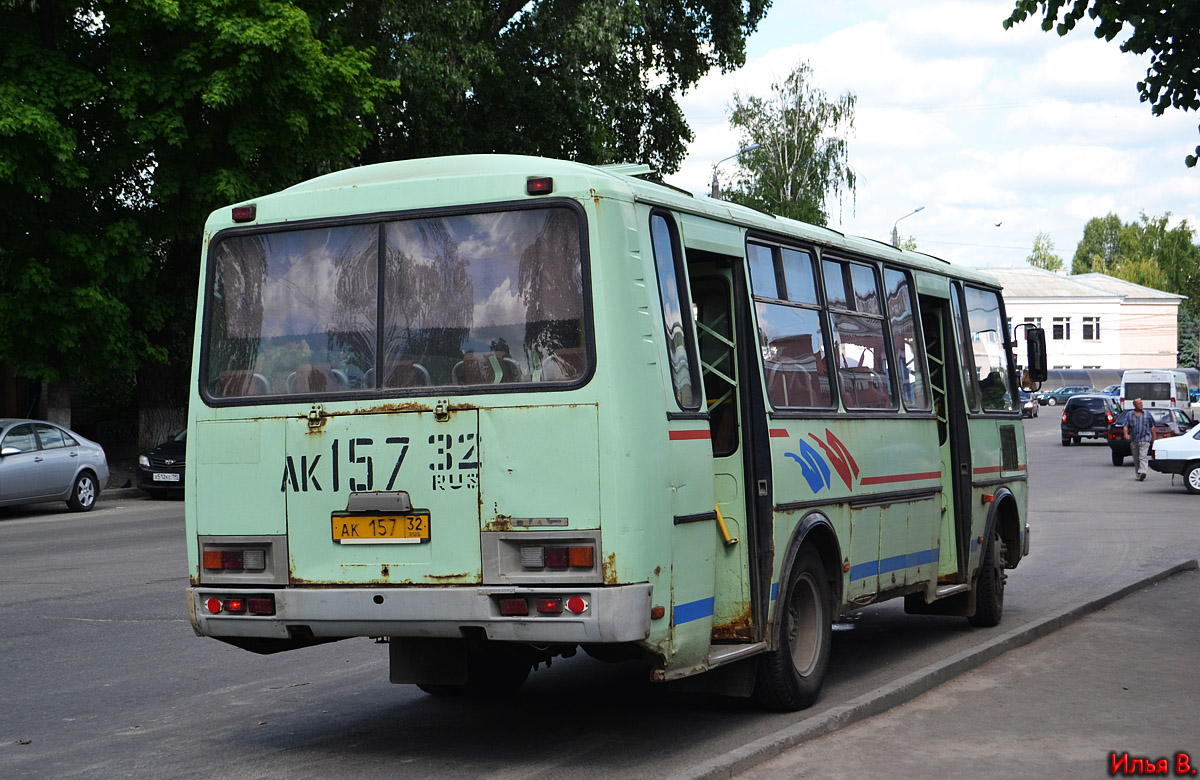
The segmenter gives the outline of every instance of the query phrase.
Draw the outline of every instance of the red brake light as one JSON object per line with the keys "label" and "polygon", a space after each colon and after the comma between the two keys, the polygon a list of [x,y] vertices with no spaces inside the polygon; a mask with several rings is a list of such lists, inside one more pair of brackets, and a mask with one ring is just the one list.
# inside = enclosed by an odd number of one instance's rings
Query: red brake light
{"label": "red brake light", "polygon": [[206,609],[212,614],[219,614],[222,610],[222,604],[220,600],[214,597],[212,597],[206,600]]}
{"label": "red brake light", "polygon": [[582,613],[587,610],[588,606],[586,600],[577,596],[567,600],[566,605],[567,610],[572,613],[577,615]]}
{"label": "red brake light", "polygon": [[563,610],[562,599],[558,598],[546,598],[537,600],[536,608],[538,613],[545,614],[561,614]]}
{"label": "red brake light", "polygon": [[252,204],[251,205],[237,206],[232,208],[232,218],[234,222],[243,223],[253,221],[256,216],[256,206]]}
{"label": "red brake light", "polygon": [[1113,416],[1111,412],[1106,412],[1107,421],[1110,425],[1113,421]]}
{"label": "red brake light", "polygon": [[527,195],[537,195],[548,194],[553,191],[553,181],[551,177],[540,177],[536,178],[531,178],[527,179]]}
{"label": "red brake light", "polygon": [[1062,417],[1062,422],[1065,423],[1067,422],[1067,414],[1065,410],[1064,411]]}
{"label": "red brake light", "polygon": [[246,600],[240,597],[230,597],[225,599],[224,604],[224,609],[231,613],[242,613],[246,611],[247,607]]}
{"label": "red brake light", "polygon": [[260,597],[251,597],[247,599],[248,609],[251,614],[264,615],[275,615],[275,609],[274,600],[273,596],[264,596]]}
{"label": "red brake light", "polygon": [[545,547],[545,566],[548,568],[567,568],[570,564],[570,548],[566,547]]}
{"label": "red brake light", "polygon": [[505,616],[524,616],[528,615],[528,604],[524,598],[504,598],[499,600],[499,605],[500,613]]}

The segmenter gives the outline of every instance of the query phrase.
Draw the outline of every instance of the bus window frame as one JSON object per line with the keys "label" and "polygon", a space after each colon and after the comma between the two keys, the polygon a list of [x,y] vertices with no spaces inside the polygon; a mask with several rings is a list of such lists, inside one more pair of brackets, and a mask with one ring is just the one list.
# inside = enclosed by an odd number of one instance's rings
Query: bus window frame
{"label": "bus window frame", "polygon": [[[886,297],[882,282],[881,264],[877,261],[839,252],[828,252],[821,255],[821,295],[825,295],[824,272],[826,262],[839,264],[842,280],[843,292],[846,297],[846,308],[830,307],[827,300],[823,302],[822,309],[828,319],[829,339],[833,339],[833,314],[838,313],[880,321],[884,340],[885,358],[888,365],[889,392],[892,404],[886,407],[849,407],[842,400],[840,369],[835,365],[834,370],[838,375],[838,394],[839,408],[850,414],[864,414],[871,417],[897,414],[904,406],[900,396],[891,329],[886,307]],[[875,292],[881,313],[877,315],[856,310],[854,299],[854,288],[851,267],[852,263],[871,268],[875,285]]]}
{"label": "bus window frame", "polygon": [[[670,411],[688,414],[702,414],[706,420],[709,416],[704,406],[704,390],[700,374],[698,348],[696,341],[695,328],[690,288],[690,278],[687,274],[686,259],[675,215],[666,209],[652,208],[647,219],[651,248],[651,254],[655,270],[655,281],[660,307],[660,321],[664,327],[662,344],[667,348],[667,368],[671,378],[671,395],[675,400],[676,409]],[[670,241],[675,284],[680,303],[681,324],[688,367],[689,380],[693,389],[693,406],[686,406],[681,403],[670,364],[670,345],[666,319],[666,310],[659,270],[659,259],[654,249],[654,218],[664,219]]]}
{"label": "bus window frame", "polygon": [[[887,306],[887,290],[886,275],[888,271],[899,273],[905,278],[909,302],[909,313],[913,322],[914,340],[918,361],[923,372],[922,379],[925,386],[925,393],[928,403],[923,406],[909,405],[904,401],[902,391],[898,400],[906,413],[933,413],[933,395],[931,386],[926,346],[924,341],[921,314],[915,278],[911,270],[905,267],[883,262],[880,269],[880,278],[883,284],[883,306],[886,313]],[[885,317],[888,321],[888,335],[892,345],[892,356],[899,362],[894,333],[891,329],[891,319],[890,314],[885,313]],[[896,386],[900,387],[899,375]]]}
{"label": "bus window frame", "polygon": [[[562,392],[578,390],[591,382],[596,372],[596,335],[591,267],[590,224],[587,212],[576,199],[552,197],[533,200],[502,201],[441,207],[381,211],[229,227],[219,230],[207,242],[204,255],[205,275],[199,303],[203,308],[200,334],[200,354],[196,379],[199,398],[210,408],[310,404],[345,401],[373,401],[421,396],[456,397],[475,395]],[[399,221],[477,215],[526,210],[567,208],[578,218],[583,306],[582,323],[586,344],[587,369],[574,379],[566,381],[457,385],[438,385],[348,390],[324,393],[274,393],[267,395],[219,397],[211,394],[205,380],[210,358],[210,340],[208,335],[212,326],[211,294],[216,274],[215,249],[227,238],[323,228],[374,225],[383,233],[389,223]],[[384,305],[385,243],[377,243],[379,280],[377,284],[377,329],[381,330],[380,324]],[[383,353],[377,349],[376,369]],[[377,332],[377,343],[383,336]]]}
{"label": "bus window frame", "polygon": [[776,276],[776,290],[787,296],[786,281],[783,265],[782,250],[789,249],[805,254],[811,259],[817,300],[815,304],[755,295],[750,277],[749,262],[744,257],[751,317],[755,334],[759,332],[756,304],[776,305],[816,312],[819,326],[822,330],[822,347],[825,353],[826,373],[830,386],[831,406],[775,407],[767,391],[767,368],[761,350],[755,350],[758,354],[756,361],[768,413],[773,419],[806,418],[824,415],[831,416],[843,414],[840,399],[840,386],[836,374],[836,368],[830,361],[833,346],[829,328],[824,291],[824,279],[822,271],[822,254],[818,246],[781,239],[777,236],[748,231],[744,241],[745,245],[754,244],[771,249],[772,263]]}
{"label": "bus window frame", "polygon": [[[1005,326],[1007,322],[1004,297],[1002,290],[962,279],[950,277],[951,295],[957,305],[959,322],[956,327],[960,360],[963,364],[961,370],[965,390],[969,381],[972,395],[965,399],[969,419],[1021,418],[1021,409],[1016,400],[1020,385],[1017,381],[1013,351],[1016,342],[1011,342]],[[965,293],[967,286],[994,295],[998,303],[998,311],[1005,340],[1003,349],[1010,386],[1014,392],[1013,408],[1008,410],[990,410],[982,407],[982,391],[979,385],[978,369],[975,363],[971,344],[969,315],[965,299]]]}

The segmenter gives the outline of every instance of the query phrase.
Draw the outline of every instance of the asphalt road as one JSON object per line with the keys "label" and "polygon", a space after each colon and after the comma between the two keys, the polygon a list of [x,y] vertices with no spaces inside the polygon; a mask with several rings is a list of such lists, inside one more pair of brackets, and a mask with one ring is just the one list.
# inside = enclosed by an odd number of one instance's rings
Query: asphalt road
{"label": "asphalt road", "polygon": [[1032,553],[1009,577],[1004,622],[996,629],[972,629],[960,618],[906,616],[897,602],[866,609],[835,635],[833,661],[821,700],[804,714],[765,714],[742,700],[680,694],[648,683],[638,666],[602,664],[581,655],[536,672],[517,698],[501,702],[432,699],[413,687],[388,684],[386,649],[363,638],[264,658],[194,635],[186,619],[182,503],[107,498],[95,512],[81,516],[60,512],[57,504],[0,513],[0,777],[313,778],[353,777],[526,778],[666,777],[721,757],[982,643],[999,632],[1031,623],[1200,554],[1200,502],[1161,474],[1135,484],[1131,467],[1112,467],[1105,444],[1060,447],[1057,415],[1044,414],[1029,425]]}

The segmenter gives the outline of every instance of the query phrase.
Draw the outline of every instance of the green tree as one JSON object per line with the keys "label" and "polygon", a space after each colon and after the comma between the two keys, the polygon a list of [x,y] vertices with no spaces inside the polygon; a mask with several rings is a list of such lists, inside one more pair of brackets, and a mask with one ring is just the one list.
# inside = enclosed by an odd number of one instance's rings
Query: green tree
{"label": "green tree", "polygon": [[0,200],[7,206],[0,235],[0,355],[24,378],[124,391],[136,381],[144,440],[160,437],[175,421],[159,411],[183,408],[192,341],[200,232],[210,210],[361,162],[459,152],[524,151],[597,163],[622,159],[676,168],[690,135],[674,97],[714,66],[733,68],[744,61],[745,39],[762,17],[769,0],[448,0],[438,3],[399,3],[376,0],[350,4],[317,0],[87,0],[68,2],[2,0],[0,12]]}
{"label": "green tree", "polygon": [[848,162],[848,142],[844,136],[852,132],[856,97],[848,92],[832,102],[823,90],[813,86],[813,72],[808,63],[800,63],[784,80],[773,83],[770,98],[735,94],[730,123],[741,131],[741,148],[756,147],[741,156],[742,170],[727,195],[729,200],[782,216],[820,225],[828,223],[826,200],[831,196],[841,199],[843,192],[853,195],[857,179]]}
{"label": "green tree", "polygon": [[1078,245],[1072,261],[1071,274],[1079,274],[1091,272],[1112,264],[1119,252],[1119,236],[1123,225],[1120,218],[1113,212],[1104,217],[1091,218],[1085,225],[1082,238]]}
{"label": "green tree", "polygon": [[1047,232],[1038,232],[1035,237],[1031,254],[1027,258],[1027,262],[1033,267],[1055,272],[1063,268],[1064,264],[1062,258],[1054,253],[1055,245]]}
{"label": "green tree", "polygon": [[[1097,22],[1095,36],[1111,42],[1128,27],[1132,31],[1121,47],[1121,51],[1138,54],[1150,53],[1150,62],[1145,79],[1137,84],[1142,102],[1149,102],[1153,115],[1162,115],[1168,107],[1190,110],[1200,109],[1200,4],[1193,2],[1176,2],[1172,0],[1016,0],[1013,12],[1003,23],[1006,30],[1030,17],[1042,16],[1041,26],[1045,31],[1055,30],[1060,37],[1067,35],[1086,14]],[[1193,153],[1185,157],[1187,167],[1195,167],[1200,151],[1200,144]]]}
{"label": "green tree", "polygon": [[1177,366],[1185,368],[1193,368],[1200,367],[1200,359],[1197,354],[1200,350],[1200,316],[1196,316],[1196,306],[1181,305],[1179,309],[1177,330],[1178,346]]}
{"label": "green tree", "polygon": [[367,161],[474,152],[507,152],[564,157],[592,163],[643,161],[666,173],[677,169],[692,136],[675,98],[715,67],[728,70],[744,63],[746,39],[763,17],[770,0],[447,0],[435,3],[374,2],[332,5],[328,20],[350,38],[370,44],[376,73],[395,80],[401,88],[382,102],[376,115],[368,120],[375,139],[362,156]]}
{"label": "green tree", "polygon": [[915,237],[910,235],[900,241],[900,249],[908,251],[917,251],[918,245]]}

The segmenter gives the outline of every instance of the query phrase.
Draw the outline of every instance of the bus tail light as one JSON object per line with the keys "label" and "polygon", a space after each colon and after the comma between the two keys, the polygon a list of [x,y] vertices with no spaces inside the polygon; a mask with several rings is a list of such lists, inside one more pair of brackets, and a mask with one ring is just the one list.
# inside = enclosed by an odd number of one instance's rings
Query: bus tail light
{"label": "bus tail light", "polygon": [[584,598],[576,596],[568,599],[566,603],[566,609],[573,614],[578,615],[584,613],[588,608],[588,603]]}
{"label": "bus tail light", "polygon": [[203,568],[210,571],[263,571],[266,567],[266,557],[264,549],[229,549],[206,549],[203,553]]}
{"label": "bus tail light", "polygon": [[593,568],[595,560],[594,546],[589,545],[554,546],[532,545],[522,545],[520,555],[521,567],[526,568],[548,568],[555,569],[578,568]]}
{"label": "bus tail light", "polygon": [[528,616],[528,604],[525,598],[501,598],[498,604],[501,615],[508,616]]}
{"label": "bus tail light", "polygon": [[536,608],[538,613],[543,614],[561,614],[563,610],[562,598],[541,598],[537,600]]}
{"label": "bus tail light", "polygon": [[262,616],[268,616],[276,614],[274,596],[269,594],[249,596],[239,595],[212,596],[205,600],[204,604],[207,611],[213,615],[226,613],[233,615],[246,614]]}

